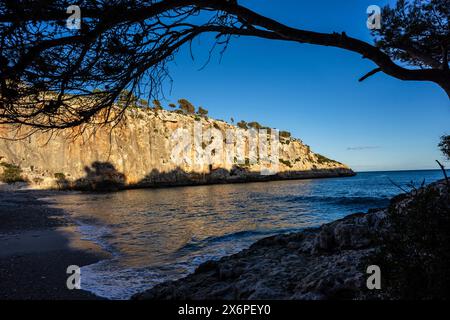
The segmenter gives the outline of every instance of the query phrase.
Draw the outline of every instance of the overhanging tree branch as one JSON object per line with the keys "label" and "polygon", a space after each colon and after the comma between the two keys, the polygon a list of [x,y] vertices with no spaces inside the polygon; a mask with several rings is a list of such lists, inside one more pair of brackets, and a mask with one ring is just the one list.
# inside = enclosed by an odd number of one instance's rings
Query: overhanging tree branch
{"label": "overhanging tree branch", "polygon": [[[412,81],[431,81],[441,86],[450,97],[450,72],[448,66],[448,52],[449,36],[448,23],[429,21],[427,25],[410,25],[411,38],[404,29],[410,22],[404,21],[395,36],[381,30],[381,39],[374,45],[349,36],[345,33],[323,33],[290,27],[280,22],[259,14],[235,1],[213,0],[117,1],[109,5],[105,2],[82,1],[82,30],[70,33],[65,27],[65,1],[57,0],[15,2],[0,0],[0,123],[18,123],[40,128],[65,128],[93,121],[94,116],[104,112],[103,122],[114,121],[132,101],[118,103],[121,92],[125,89],[138,93],[147,92],[149,96],[157,96],[162,81],[168,74],[167,64],[182,45],[205,33],[215,34],[216,44],[227,46],[231,36],[250,36],[268,39],[334,47],[357,53],[376,64],[376,68],[359,79],[364,80],[376,73],[381,72],[401,80]],[[394,9],[385,10],[384,15],[391,28],[397,28]],[[447,16],[445,0],[432,0],[440,5],[443,19]],[[407,69],[407,63],[415,66]],[[405,8],[400,8],[404,17]]]}

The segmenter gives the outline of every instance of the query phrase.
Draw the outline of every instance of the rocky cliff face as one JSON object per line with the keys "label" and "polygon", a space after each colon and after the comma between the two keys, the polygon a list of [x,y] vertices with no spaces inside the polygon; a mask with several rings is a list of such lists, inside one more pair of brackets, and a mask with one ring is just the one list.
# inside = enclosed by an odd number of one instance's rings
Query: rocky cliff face
{"label": "rocky cliff face", "polygon": [[[223,121],[162,110],[139,110],[133,109],[126,113],[123,120],[116,126],[106,125],[95,130],[89,128],[74,136],[74,130],[67,130],[54,133],[38,132],[24,139],[16,141],[0,139],[0,174],[21,177],[34,187],[47,188],[110,189],[126,187],[147,187],[169,185],[180,185],[256,181],[353,175],[353,171],[345,165],[314,153],[301,141],[285,135],[276,136],[274,131],[251,131],[240,129]],[[0,127],[0,137],[11,137],[18,132],[11,131],[11,127]],[[16,171],[11,173],[11,167]]]}

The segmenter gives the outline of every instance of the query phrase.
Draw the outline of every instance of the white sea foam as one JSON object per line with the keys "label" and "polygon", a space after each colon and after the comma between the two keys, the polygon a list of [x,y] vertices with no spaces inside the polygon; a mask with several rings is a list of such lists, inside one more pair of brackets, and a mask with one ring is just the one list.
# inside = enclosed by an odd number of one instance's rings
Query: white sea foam
{"label": "white sea foam", "polygon": [[100,261],[94,264],[88,265],[81,268],[81,288],[104,298],[123,300],[129,299],[133,295],[151,288],[160,283],[171,280],[176,280],[193,272],[197,266],[206,261],[218,259],[220,257],[238,252],[246,246],[241,245],[237,245],[226,248],[215,247],[217,248],[210,248],[208,253],[200,256],[192,256],[176,263],[162,265],[157,267],[150,267],[132,268],[124,266],[121,262],[121,257],[117,256],[111,259]]}

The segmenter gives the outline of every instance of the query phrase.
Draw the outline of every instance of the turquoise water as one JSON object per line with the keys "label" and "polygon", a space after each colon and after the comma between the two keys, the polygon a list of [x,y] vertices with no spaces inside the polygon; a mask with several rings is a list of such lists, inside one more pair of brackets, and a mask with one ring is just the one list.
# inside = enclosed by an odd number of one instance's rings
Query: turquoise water
{"label": "turquoise water", "polygon": [[108,298],[124,299],[139,291],[149,288],[162,281],[176,279],[193,271],[201,262],[238,252],[260,238],[275,234],[297,231],[337,219],[354,212],[364,212],[370,208],[385,207],[391,197],[402,192],[391,181],[408,189],[406,185],[412,181],[419,187],[423,180],[427,183],[443,178],[442,172],[437,170],[421,171],[373,172],[358,173],[355,177],[281,181],[257,183],[132,190],[102,194],[68,193],[57,194],[53,199],[55,205],[66,210],[80,225],[79,229],[86,239],[94,240],[111,253],[113,258],[82,268],[82,288]]}

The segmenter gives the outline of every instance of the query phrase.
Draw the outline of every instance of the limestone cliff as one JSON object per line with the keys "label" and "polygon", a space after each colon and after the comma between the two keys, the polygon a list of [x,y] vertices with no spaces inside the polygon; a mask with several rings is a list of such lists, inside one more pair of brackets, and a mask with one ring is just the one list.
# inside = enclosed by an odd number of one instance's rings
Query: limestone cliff
{"label": "limestone cliff", "polygon": [[[261,144],[267,135],[270,142],[270,130],[266,133],[256,135],[253,145],[249,133],[241,142],[243,153],[239,156],[228,154],[226,150],[236,149],[239,142],[228,138],[229,132],[238,132],[243,130],[225,122],[195,115],[188,115],[166,110],[133,109],[127,111],[123,119],[117,126],[107,125],[95,129],[89,128],[74,137],[72,129],[53,133],[38,132],[24,139],[16,141],[0,138],[0,175],[14,167],[17,173],[33,187],[42,188],[69,188],[92,189],[201,184],[323,177],[354,175],[353,171],[345,165],[314,153],[300,140],[285,135],[275,136],[278,141],[271,141],[268,148]],[[212,160],[205,162],[199,161],[199,141],[194,137],[183,141],[189,142],[187,147],[181,148],[188,156],[174,162],[174,151],[179,139],[183,139],[195,133],[195,128],[205,131],[213,128],[217,134],[200,136],[201,149],[212,155]],[[263,157],[257,155],[264,148],[272,149],[266,152],[276,170],[272,170],[269,174],[263,172]],[[10,127],[0,127],[0,137],[14,137]]]}
{"label": "limestone cliff", "polygon": [[[449,278],[449,242],[435,239],[448,239],[448,231],[450,224],[450,186],[448,181],[440,180],[429,185],[395,197],[391,200],[388,208],[371,209],[366,213],[355,213],[316,228],[309,228],[300,232],[276,235],[261,239],[239,253],[203,263],[191,274],[178,280],[164,282],[142,293],[134,295],[133,299],[174,300],[263,300],[267,299],[296,300],[428,300],[448,298]],[[382,271],[381,290],[368,289],[369,266],[379,266]]]}

